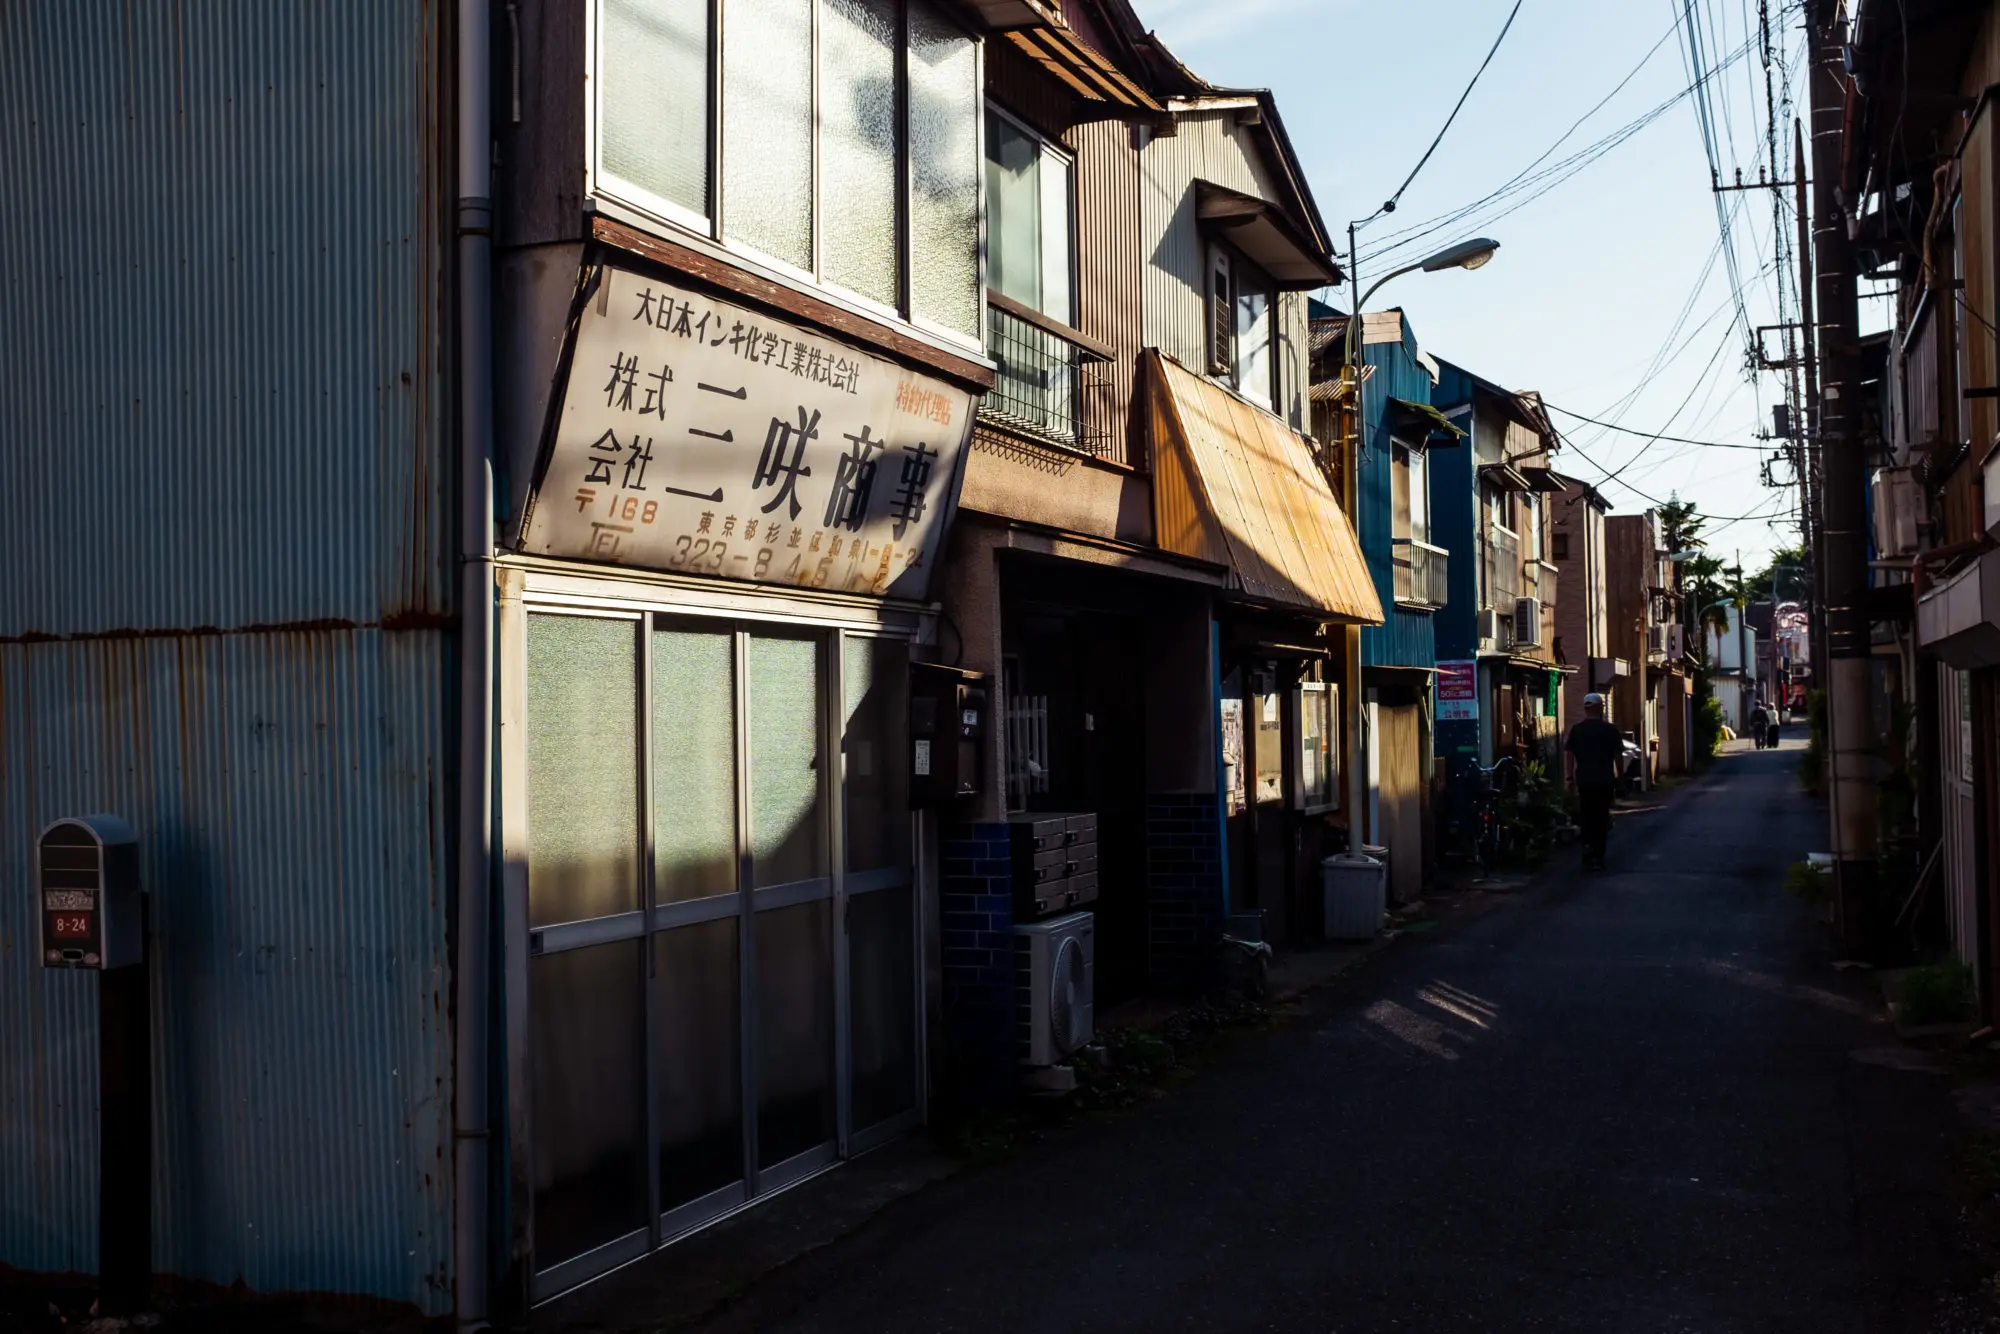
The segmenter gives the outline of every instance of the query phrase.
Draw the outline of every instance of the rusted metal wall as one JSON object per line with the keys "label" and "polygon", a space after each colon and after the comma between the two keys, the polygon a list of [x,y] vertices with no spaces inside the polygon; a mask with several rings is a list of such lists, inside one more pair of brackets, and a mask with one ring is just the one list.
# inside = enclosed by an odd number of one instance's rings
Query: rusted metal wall
{"label": "rusted metal wall", "polygon": [[1113,348],[1117,355],[1100,388],[1086,389],[1086,410],[1112,441],[1111,459],[1142,465],[1141,433],[1130,429],[1137,357],[1144,344],[1144,287],[1146,267],[1139,202],[1139,164],[1131,127],[1119,120],[1086,122],[1072,132],[1077,151],[1079,314],[1081,330]]}
{"label": "rusted metal wall", "polygon": [[439,102],[447,38],[433,4],[245,5],[79,1],[0,8],[0,355],[0,493],[8,499],[0,556],[0,1025],[0,1265],[85,1272],[96,1264],[95,992],[91,977],[39,968],[29,862],[34,832],[55,816],[109,809],[135,821],[155,914],[155,1267],[165,1276],[258,1289],[372,1294],[440,1311],[448,1304],[450,1056],[447,953],[449,528],[440,317],[448,142]]}
{"label": "rusted metal wall", "polygon": [[11,447],[0,451],[0,494],[8,498],[0,638],[124,629],[175,629],[338,619],[363,623],[442,609],[446,597],[436,301],[442,226],[435,15],[415,0],[369,5],[231,5],[202,0],[145,5],[78,0],[0,6],[0,318],[0,413]]}

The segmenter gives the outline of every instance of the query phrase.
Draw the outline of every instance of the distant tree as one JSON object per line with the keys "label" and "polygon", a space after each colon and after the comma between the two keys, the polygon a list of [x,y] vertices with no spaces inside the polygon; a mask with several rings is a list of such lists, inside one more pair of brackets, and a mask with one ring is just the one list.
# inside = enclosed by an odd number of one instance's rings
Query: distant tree
{"label": "distant tree", "polygon": [[1749,596],[1759,599],[1775,597],[1776,601],[1803,600],[1808,592],[1804,554],[1801,546],[1776,548],[1762,568],[1749,577]]}

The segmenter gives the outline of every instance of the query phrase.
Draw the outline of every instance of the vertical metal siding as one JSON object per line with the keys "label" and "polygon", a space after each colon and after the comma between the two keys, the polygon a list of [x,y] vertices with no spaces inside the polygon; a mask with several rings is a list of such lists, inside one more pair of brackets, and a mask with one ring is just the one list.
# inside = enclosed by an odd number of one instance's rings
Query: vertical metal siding
{"label": "vertical metal siding", "polygon": [[253,1289],[372,1294],[438,1312],[449,1307],[448,728],[444,718],[450,557],[442,406],[440,34],[432,5],[0,4],[0,213],[0,344],[11,370],[0,382],[0,489],[9,497],[0,621],[0,1011],[0,1196],[0,1265],[86,1272],[95,1266],[95,991],[88,977],[41,970],[28,880],[33,832],[56,815],[113,809],[139,827],[155,914],[155,1266],[162,1274]]}
{"label": "vertical metal siding", "polygon": [[[1391,445],[1385,418],[1388,397],[1419,403],[1430,403],[1433,385],[1428,372],[1416,361],[1413,350],[1415,339],[1406,319],[1394,313],[1403,336],[1399,341],[1363,342],[1363,360],[1376,368],[1363,387],[1363,443],[1358,490],[1360,539],[1383,606],[1391,610],[1383,625],[1363,630],[1363,663],[1368,666],[1434,666],[1437,656],[1431,614],[1394,607],[1392,556],[1393,518],[1391,488]],[[1453,549],[1447,558],[1454,562],[1466,558]]]}
{"label": "vertical metal siding", "polygon": [[[1174,136],[1153,138],[1140,155],[1140,243],[1146,256],[1144,299],[1144,342],[1197,369],[1207,366],[1206,280],[1208,255],[1197,217],[1193,181],[1203,179],[1265,199],[1278,198],[1266,169],[1235,131],[1233,112],[1215,111],[1179,116]],[[1303,296],[1288,294],[1281,304],[1281,384],[1283,395],[1278,414],[1303,432],[1307,425],[1303,400],[1308,378],[1308,337]]]}
{"label": "vertical metal siding", "polygon": [[[111,809],[139,827],[155,928],[155,1265],[164,1274],[256,1289],[366,1293],[438,1308],[448,1291],[448,991],[443,912],[446,817],[437,800],[445,726],[439,714],[440,636],[326,631],[0,646],[0,815],[9,831],[34,831],[61,814]],[[25,1018],[0,1029],[0,1259],[21,1269],[90,1271],[96,1259],[95,987],[89,976],[39,968],[29,835],[0,845],[0,1012]]]}
{"label": "vertical metal siding", "polygon": [[1143,433],[1131,431],[1137,357],[1144,344],[1144,293],[1146,263],[1142,240],[1138,152],[1132,145],[1130,126],[1118,121],[1097,121],[1078,126],[1073,133],[1078,154],[1077,184],[1079,229],[1079,312],[1082,331],[1110,345],[1118,357],[1108,369],[1100,406],[1124,461],[1140,463],[1130,442]]}
{"label": "vertical metal siding", "polygon": [[0,491],[11,499],[2,550],[11,576],[0,585],[0,636],[281,623],[333,618],[361,623],[444,607],[437,308],[441,212],[434,16],[421,4],[74,3],[0,5],[0,226],[9,242],[0,252],[0,418],[15,446],[0,452]]}

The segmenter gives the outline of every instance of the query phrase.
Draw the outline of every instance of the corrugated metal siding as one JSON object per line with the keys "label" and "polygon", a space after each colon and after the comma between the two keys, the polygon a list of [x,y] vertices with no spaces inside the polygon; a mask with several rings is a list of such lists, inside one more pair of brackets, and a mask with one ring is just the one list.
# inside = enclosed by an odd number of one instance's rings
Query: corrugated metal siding
{"label": "corrugated metal siding", "polygon": [[95,986],[92,977],[38,967],[31,834],[59,815],[111,810],[139,829],[154,917],[155,1267],[162,1274],[258,1289],[366,1293],[439,1309],[448,1290],[450,1049],[440,764],[445,730],[437,709],[443,640],[434,632],[325,631],[0,645],[0,926],[0,1182],[0,1262],[29,1270],[93,1271],[96,1258]]}
{"label": "corrugated metal siding", "polygon": [[9,498],[0,637],[127,628],[225,627],[335,618],[361,623],[446,607],[436,298],[444,212],[439,196],[435,17],[425,5],[143,5],[77,0],[0,6],[0,220],[9,244],[0,250],[0,417],[14,446],[0,452],[0,492]]}
{"label": "corrugated metal siding", "polygon": [[162,1274],[254,1289],[371,1294],[439,1311],[448,1305],[450,1052],[445,934],[449,827],[444,618],[451,608],[439,310],[443,235],[438,15],[429,5],[136,5],[0,5],[0,218],[11,244],[0,256],[0,424],[13,444],[0,455],[9,519],[0,547],[0,998],[0,1138],[0,1265],[86,1272],[95,1266],[95,994],[88,978],[41,970],[28,880],[33,832],[56,815],[111,809],[138,825],[155,912],[155,1266]]}
{"label": "corrugated metal siding", "polygon": [[1132,144],[1130,127],[1119,121],[1095,121],[1078,126],[1073,133],[1076,148],[1079,233],[1079,315],[1081,331],[1109,345],[1117,354],[1101,387],[1086,388],[1097,400],[1086,405],[1087,414],[1101,414],[1115,443],[1113,457],[1136,465],[1145,463],[1139,441],[1144,433],[1130,429],[1137,357],[1145,343],[1144,286],[1147,266],[1141,221],[1139,154]]}
{"label": "corrugated metal siding", "polygon": [[[1221,111],[1181,115],[1173,136],[1153,138],[1140,155],[1142,252],[1150,258],[1145,270],[1145,342],[1191,367],[1207,366],[1206,281],[1208,252],[1197,220],[1194,182],[1201,178],[1265,199],[1280,198],[1265,167],[1235,130],[1233,113]],[[1281,383],[1285,399],[1278,414],[1300,430],[1307,428],[1303,395],[1307,380],[1307,335],[1303,297],[1294,297],[1297,312],[1284,316]]]}
{"label": "corrugated metal siding", "polygon": [[[1376,369],[1363,385],[1363,446],[1359,477],[1360,539],[1383,607],[1393,609],[1382,626],[1363,630],[1363,663],[1372,666],[1433,666],[1437,660],[1431,614],[1394,608],[1392,554],[1391,444],[1385,420],[1386,400],[1391,397],[1419,403],[1431,403],[1433,384],[1427,371],[1416,361],[1412,349],[1415,340],[1406,321],[1399,319],[1401,341],[1363,342],[1363,361]],[[1364,324],[1364,338],[1376,336],[1374,314]],[[1455,563],[1466,558],[1452,549],[1448,558]]]}

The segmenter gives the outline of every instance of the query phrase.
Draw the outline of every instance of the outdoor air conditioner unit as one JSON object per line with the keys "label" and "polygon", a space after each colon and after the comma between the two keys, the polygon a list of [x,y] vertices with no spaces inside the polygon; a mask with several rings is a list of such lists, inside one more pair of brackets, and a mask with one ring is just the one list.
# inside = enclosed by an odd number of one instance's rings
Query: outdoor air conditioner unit
{"label": "outdoor air conditioner unit", "polygon": [[1530,647],[1539,646],[1541,638],[1541,600],[1537,597],[1523,597],[1516,599],[1514,609],[1514,640],[1517,645]]}
{"label": "outdoor air conditioner unit", "polygon": [[1094,916],[1089,913],[1078,913],[1017,926],[1017,1009],[1021,1064],[1036,1067],[1056,1066],[1094,1039]]}
{"label": "outdoor air conditioner unit", "polygon": [[1490,608],[1485,608],[1478,611],[1476,619],[1476,633],[1479,640],[1497,644],[1501,637],[1501,620],[1498,610]]}

